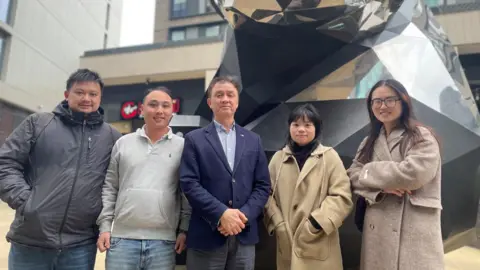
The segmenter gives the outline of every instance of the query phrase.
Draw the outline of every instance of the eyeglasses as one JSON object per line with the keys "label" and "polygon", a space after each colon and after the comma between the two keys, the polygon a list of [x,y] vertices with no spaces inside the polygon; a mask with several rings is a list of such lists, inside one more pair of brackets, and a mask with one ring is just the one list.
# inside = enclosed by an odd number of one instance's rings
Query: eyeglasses
{"label": "eyeglasses", "polygon": [[400,98],[396,97],[388,97],[384,99],[377,98],[371,100],[371,103],[372,107],[376,108],[380,108],[382,105],[384,103],[386,107],[391,108],[395,107],[396,103],[396,102],[400,100]]}

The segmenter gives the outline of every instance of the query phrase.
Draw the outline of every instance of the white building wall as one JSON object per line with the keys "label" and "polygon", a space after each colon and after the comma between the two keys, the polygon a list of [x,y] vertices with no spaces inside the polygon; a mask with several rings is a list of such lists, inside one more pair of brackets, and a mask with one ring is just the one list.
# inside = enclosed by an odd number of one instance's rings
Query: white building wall
{"label": "white building wall", "polygon": [[[14,4],[12,10],[13,20],[10,26],[3,25],[3,31],[10,35],[5,53],[0,85],[0,101],[5,101],[30,111],[50,111],[62,99],[66,81],[69,75],[79,67],[79,59],[84,51],[104,48],[104,39],[107,35],[107,47],[117,47],[120,40],[120,28],[122,0],[11,0]],[[106,30],[107,5],[110,5],[109,26]]]}

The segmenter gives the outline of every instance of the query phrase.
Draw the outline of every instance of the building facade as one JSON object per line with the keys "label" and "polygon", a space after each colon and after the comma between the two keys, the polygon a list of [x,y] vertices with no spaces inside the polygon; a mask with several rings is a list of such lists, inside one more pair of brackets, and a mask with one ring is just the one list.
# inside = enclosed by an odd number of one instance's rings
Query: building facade
{"label": "building facade", "polygon": [[[87,51],[80,60],[81,67],[90,67],[100,72],[105,81],[106,86],[102,100],[102,106],[106,113],[106,119],[123,133],[129,133],[142,125],[143,121],[135,110],[139,108],[139,104],[146,89],[161,85],[169,87],[173,93],[178,110],[171,124],[176,132],[187,132],[192,128],[197,127],[206,120],[192,116],[201,101],[208,82],[214,75],[221,60],[221,53],[223,46],[223,34],[228,24],[216,13],[209,0],[157,0],[155,10],[154,43],[150,44],[102,50]],[[132,113],[126,117],[126,112]]]}
{"label": "building facade", "polygon": [[[138,125],[131,120],[122,118],[121,112],[123,103],[119,101],[120,95],[124,101],[136,101],[144,89],[156,85],[170,85],[175,96],[180,102],[180,114],[190,114],[190,108],[185,110],[185,106],[190,106],[192,102],[182,102],[182,100],[189,100],[193,97],[202,96],[210,80],[214,76],[222,58],[223,42],[223,34],[228,24],[216,13],[209,0],[157,0],[153,44],[103,50],[87,51],[79,62],[82,67],[89,67],[99,71],[105,80],[107,86],[104,97],[104,104],[108,112],[108,120],[118,126],[124,133],[133,131]],[[480,30],[480,0],[425,0],[460,54],[460,60],[475,96],[480,100]],[[322,95],[333,94],[339,92],[333,89]],[[343,86],[350,89],[355,85],[350,86]]]}
{"label": "building facade", "polygon": [[154,43],[160,43],[168,41],[176,41],[191,40],[206,37],[215,37],[220,35],[224,30],[226,23],[217,15],[215,10],[212,6],[210,0],[157,0],[155,18]]}
{"label": "building facade", "polygon": [[120,39],[120,28],[123,0],[99,0],[95,1],[85,0],[54,0],[50,1],[34,0],[0,0],[0,144],[29,113],[40,111],[51,111],[62,98],[68,76],[79,67],[79,57],[87,50],[102,49],[118,47]]}

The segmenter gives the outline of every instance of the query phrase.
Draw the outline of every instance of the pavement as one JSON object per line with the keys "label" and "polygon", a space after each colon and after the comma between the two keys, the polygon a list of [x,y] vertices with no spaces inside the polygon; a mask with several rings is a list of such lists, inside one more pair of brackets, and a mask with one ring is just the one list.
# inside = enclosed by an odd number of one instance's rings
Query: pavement
{"label": "pavement", "polygon": [[[466,246],[448,253],[445,256],[446,270],[480,270],[480,249],[476,248],[473,246]],[[7,270],[8,260],[9,243],[4,240],[3,238],[8,230],[14,215],[14,213],[5,203],[0,203],[0,217],[1,215],[0,224],[0,270]],[[104,270],[105,253],[98,252],[95,270]],[[175,270],[183,270],[186,268],[180,266]]]}

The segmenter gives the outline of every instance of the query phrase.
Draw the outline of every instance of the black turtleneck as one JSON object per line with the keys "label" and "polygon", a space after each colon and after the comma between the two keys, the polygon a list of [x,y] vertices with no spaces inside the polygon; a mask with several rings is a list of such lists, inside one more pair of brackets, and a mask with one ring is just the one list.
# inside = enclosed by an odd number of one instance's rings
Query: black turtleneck
{"label": "black turtleneck", "polygon": [[310,155],[315,149],[318,145],[317,141],[315,140],[314,140],[308,144],[303,146],[299,146],[298,144],[294,142],[291,146],[292,153],[296,160],[300,170],[301,171],[306,161]]}

